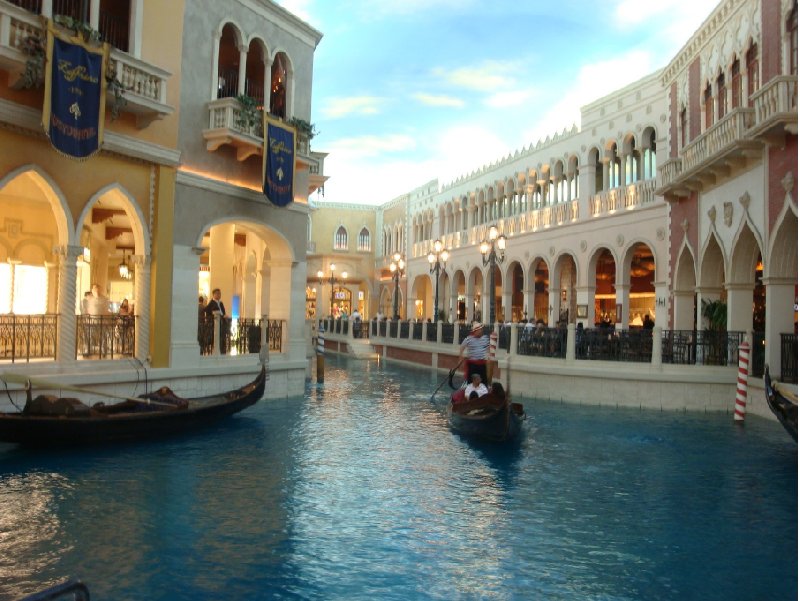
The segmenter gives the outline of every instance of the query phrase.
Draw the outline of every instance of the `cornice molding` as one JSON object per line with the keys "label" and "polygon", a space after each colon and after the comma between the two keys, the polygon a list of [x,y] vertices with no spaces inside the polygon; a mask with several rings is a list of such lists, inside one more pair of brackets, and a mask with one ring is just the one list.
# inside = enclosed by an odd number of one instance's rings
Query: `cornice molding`
{"label": "cornice molding", "polygon": [[323,36],[322,33],[286,9],[271,0],[240,0],[243,6],[248,7],[256,13],[279,25],[285,31],[295,36],[302,41],[316,49]]}
{"label": "cornice molding", "polygon": [[[180,164],[181,151],[144,141],[140,139],[106,130],[104,134],[104,142],[100,152],[117,154],[126,157],[168,166],[176,166]],[[46,137],[41,125],[41,110],[0,99],[0,123],[4,127],[13,131],[37,138],[42,138]]]}
{"label": "cornice molding", "polygon": [[[224,181],[212,179],[198,174],[178,169],[175,183],[230,197],[256,203],[275,208],[267,199],[262,192],[235,185]],[[308,214],[311,209],[308,204],[293,202],[280,209]]]}

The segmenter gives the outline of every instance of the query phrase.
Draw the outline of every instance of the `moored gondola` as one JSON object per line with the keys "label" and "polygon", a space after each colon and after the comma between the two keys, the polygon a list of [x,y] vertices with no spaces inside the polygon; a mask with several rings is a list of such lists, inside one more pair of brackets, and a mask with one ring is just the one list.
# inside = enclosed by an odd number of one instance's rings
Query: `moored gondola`
{"label": "moored gondola", "polygon": [[521,431],[522,421],[526,419],[523,404],[511,402],[511,397],[497,381],[491,387],[488,394],[475,399],[464,399],[464,388],[458,389],[451,396],[447,409],[447,417],[452,430],[467,437],[494,442],[502,442],[511,440],[517,437]]}
{"label": "moored gondola", "polygon": [[771,410],[792,438],[797,442],[797,421],[798,409],[796,395],[794,395],[794,399],[790,398],[791,393],[786,390],[782,390],[778,385],[773,383],[770,377],[768,367],[765,367],[764,374],[764,385],[766,400]]}
{"label": "moored gondola", "polygon": [[29,392],[25,407],[19,412],[0,413],[0,442],[20,443],[34,445],[78,445],[134,441],[182,433],[213,423],[253,405],[263,397],[268,377],[267,365],[262,365],[261,371],[252,382],[226,393],[196,398],[180,398],[165,386],[155,392],[115,403],[99,403],[89,406],[78,399],[41,395],[33,398]]}

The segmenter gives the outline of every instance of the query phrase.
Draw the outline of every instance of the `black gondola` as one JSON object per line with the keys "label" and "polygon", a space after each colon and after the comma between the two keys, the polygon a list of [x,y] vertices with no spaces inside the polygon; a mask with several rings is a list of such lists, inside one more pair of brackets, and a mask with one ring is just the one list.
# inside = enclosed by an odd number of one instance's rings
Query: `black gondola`
{"label": "black gondola", "polygon": [[524,408],[522,404],[511,402],[511,398],[498,383],[494,383],[488,394],[476,399],[468,400],[463,398],[464,388],[456,390],[451,396],[447,409],[447,417],[452,430],[470,438],[496,442],[504,442],[515,438],[520,434],[522,422],[525,418]]}
{"label": "black gondola", "polygon": [[780,390],[778,386],[773,384],[769,374],[769,369],[765,366],[764,375],[764,384],[766,399],[771,410],[775,415],[786,430],[797,443],[797,422],[798,408],[796,398],[793,400],[788,397],[789,393]]}
{"label": "black gondola", "polygon": [[213,423],[253,405],[263,397],[267,379],[267,370],[265,364],[253,381],[237,389],[217,395],[187,399],[176,396],[169,388],[163,387],[155,392],[113,404],[97,403],[90,407],[77,399],[47,396],[28,397],[28,401],[21,412],[0,413],[0,441],[36,445],[78,445],[142,440],[181,433]]}

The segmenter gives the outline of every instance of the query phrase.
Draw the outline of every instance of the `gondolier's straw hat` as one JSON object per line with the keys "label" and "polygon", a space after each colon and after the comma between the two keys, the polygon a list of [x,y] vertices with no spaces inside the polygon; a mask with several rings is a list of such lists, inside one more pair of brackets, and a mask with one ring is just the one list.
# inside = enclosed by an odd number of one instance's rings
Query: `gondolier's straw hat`
{"label": "gondolier's straw hat", "polygon": [[481,329],[483,328],[483,324],[479,322],[475,321],[476,322],[473,322],[470,332],[473,332],[479,329]]}

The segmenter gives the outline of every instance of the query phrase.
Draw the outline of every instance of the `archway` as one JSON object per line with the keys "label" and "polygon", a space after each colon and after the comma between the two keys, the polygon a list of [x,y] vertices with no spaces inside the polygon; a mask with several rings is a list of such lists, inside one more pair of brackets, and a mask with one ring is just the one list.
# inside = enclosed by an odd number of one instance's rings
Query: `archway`
{"label": "archway", "polygon": [[548,264],[542,259],[535,261],[532,268],[533,274],[534,289],[533,296],[533,311],[530,319],[536,322],[541,321],[548,326],[549,322],[549,308],[550,302],[549,297],[550,285],[550,278]]}
{"label": "archway", "polygon": [[626,254],[625,263],[628,267],[627,271],[629,286],[627,312],[625,309],[623,300],[622,323],[630,327],[639,327],[655,322],[655,260],[653,251],[648,244],[640,242],[633,245]]}
{"label": "archway", "polygon": [[692,330],[696,322],[696,275],[694,259],[688,246],[684,246],[681,252],[676,266],[673,305],[673,329],[678,330]]}
{"label": "archway", "polygon": [[617,301],[616,280],[616,261],[610,250],[605,247],[597,250],[590,263],[590,278],[589,282],[590,288],[594,283],[594,317],[592,323],[596,325],[612,325],[616,320],[616,305]]}

